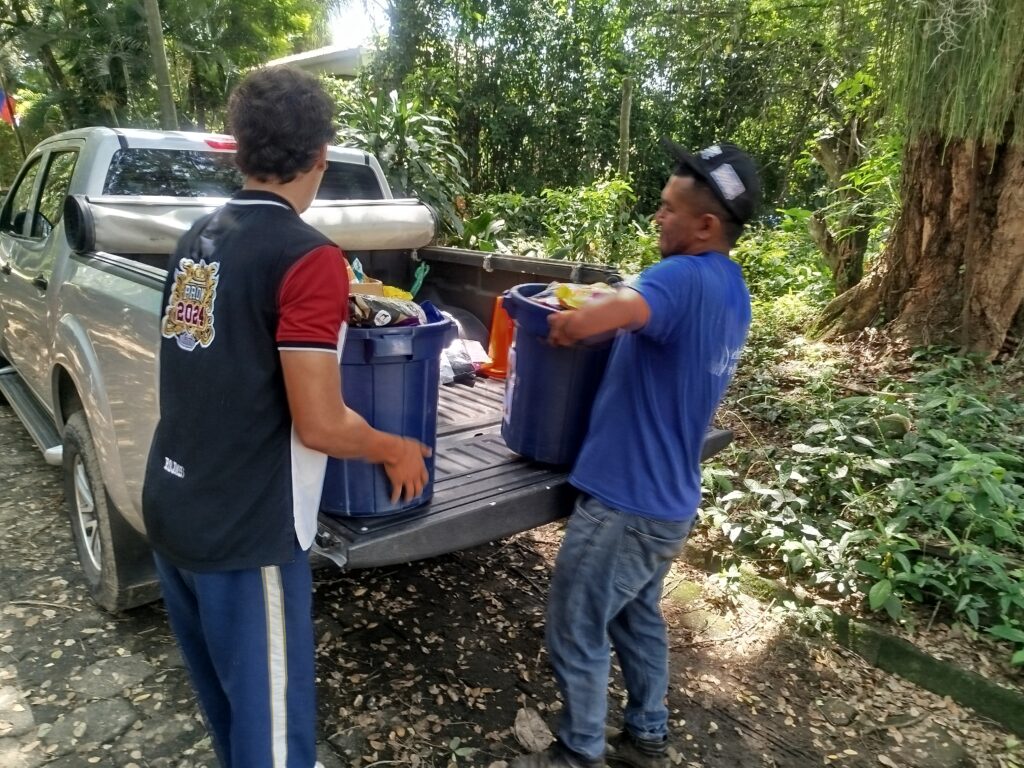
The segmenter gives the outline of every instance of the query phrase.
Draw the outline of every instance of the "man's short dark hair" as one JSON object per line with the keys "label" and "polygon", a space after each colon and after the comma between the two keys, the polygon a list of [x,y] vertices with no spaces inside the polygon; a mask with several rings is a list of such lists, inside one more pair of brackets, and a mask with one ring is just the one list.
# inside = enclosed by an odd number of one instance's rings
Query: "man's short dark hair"
{"label": "man's short dark hair", "polygon": [[321,148],[333,140],[336,131],[332,121],[335,106],[318,81],[312,76],[296,68],[286,66],[256,70],[243,79],[231,95],[228,106],[229,129],[237,141],[235,160],[242,173],[263,182],[274,180],[283,183],[291,182],[298,174],[311,168]]}
{"label": "man's short dark hair", "polygon": [[723,232],[730,246],[734,246],[743,232],[744,225],[740,222],[726,209],[708,183],[695,174],[689,167],[681,163],[676,166],[673,173],[678,176],[692,179],[695,198],[699,203],[702,213],[709,213],[716,216],[722,222]]}

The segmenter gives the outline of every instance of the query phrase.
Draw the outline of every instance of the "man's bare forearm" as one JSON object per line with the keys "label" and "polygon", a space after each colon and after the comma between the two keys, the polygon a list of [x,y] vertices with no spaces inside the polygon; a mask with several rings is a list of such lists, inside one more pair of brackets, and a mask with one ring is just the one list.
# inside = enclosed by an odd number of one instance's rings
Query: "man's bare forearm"
{"label": "man's bare forearm", "polygon": [[649,314],[649,309],[643,298],[636,292],[631,289],[622,289],[615,294],[587,304],[577,310],[568,310],[552,315],[549,319],[550,331],[549,340],[556,345],[564,345],[619,329],[635,330],[646,324]]}
{"label": "man's bare forearm", "polygon": [[281,355],[286,389],[294,427],[299,440],[309,448],[340,459],[360,459],[379,464],[389,464],[399,461],[405,448],[403,438],[372,428],[362,416],[347,406],[341,396],[341,384],[337,361],[335,356],[317,352],[289,351]]}

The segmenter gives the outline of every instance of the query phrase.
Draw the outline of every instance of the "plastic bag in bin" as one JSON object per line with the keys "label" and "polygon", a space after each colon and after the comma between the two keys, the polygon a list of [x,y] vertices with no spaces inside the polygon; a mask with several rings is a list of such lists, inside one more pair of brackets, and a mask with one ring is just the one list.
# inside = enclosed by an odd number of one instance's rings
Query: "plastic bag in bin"
{"label": "plastic bag in bin", "polygon": [[412,301],[365,294],[351,294],[349,298],[349,324],[353,327],[361,327],[365,328],[422,325],[428,322],[426,313],[419,305]]}
{"label": "plastic bag in bin", "polygon": [[532,300],[560,310],[569,309],[578,309],[589,302],[615,293],[616,289],[603,282],[591,284],[567,283],[552,282],[548,287],[531,297]]}

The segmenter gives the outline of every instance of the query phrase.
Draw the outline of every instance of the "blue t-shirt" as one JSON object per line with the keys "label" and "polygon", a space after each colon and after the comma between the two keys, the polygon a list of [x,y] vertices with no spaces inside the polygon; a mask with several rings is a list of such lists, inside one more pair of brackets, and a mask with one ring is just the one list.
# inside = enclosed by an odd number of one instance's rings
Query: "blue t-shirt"
{"label": "blue t-shirt", "polygon": [[593,409],[588,433],[569,480],[573,485],[611,507],[655,519],[682,521],[695,516],[700,500],[700,459],[704,434],[737,365],[751,319],[750,297],[739,266],[722,253],[710,252],[695,256],[679,255],[669,257],[643,271],[634,287],[650,306],[650,319],[642,329],[618,335]]}

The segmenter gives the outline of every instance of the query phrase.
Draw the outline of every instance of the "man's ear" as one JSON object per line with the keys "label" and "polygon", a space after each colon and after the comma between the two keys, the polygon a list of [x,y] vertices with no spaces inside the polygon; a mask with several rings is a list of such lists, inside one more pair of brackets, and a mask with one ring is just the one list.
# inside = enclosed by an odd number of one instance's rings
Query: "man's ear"
{"label": "man's ear", "polygon": [[316,170],[326,170],[327,166],[327,153],[328,145],[324,144],[321,148],[317,158],[316,165]]}
{"label": "man's ear", "polygon": [[714,240],[723,232],[723,225],[721,219],[716,215],[712,213],[706,213],[701,216],[701,226],[699,234],[704,240]]}

